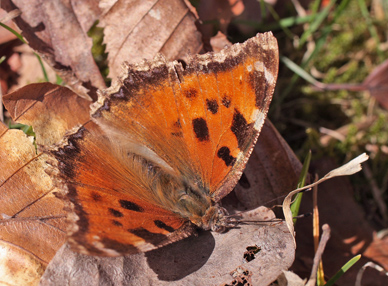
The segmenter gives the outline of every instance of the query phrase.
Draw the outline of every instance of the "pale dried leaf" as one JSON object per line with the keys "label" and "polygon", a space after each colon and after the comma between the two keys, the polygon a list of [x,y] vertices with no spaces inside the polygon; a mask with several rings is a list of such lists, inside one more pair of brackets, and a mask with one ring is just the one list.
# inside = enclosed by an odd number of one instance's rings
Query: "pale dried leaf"
{"label": "pale dried leaf", "polygon": [[368,160],[369,157],[365,152],[354,159],[342,166],[333,170],[323,177],[320,181],[322,181],[322,179],[327,179],[335,177],[340,176],[352,175],[358,172],[362,169],[361,164],[367,160]]}
{"label": "pale dried leaf", "polygon": [[82,31],[86,34],[89,30],[95,23],[102,14],[102,11],[99,6],[100,0],[78,0],[74,1],[71,1],[71,5],[72,9],[73,10],[77,20],[80,24],[82,28]]}
{"label": "pale dried leaf", "polygon": [[[11,16],[4,10],[0,8],[0,22],[15,30],[16,29],[17,31],[17,28],[15,24],[11,21],[7,19],[12,18],[13,18],[14,15],[12,13]],[[16,36],[8,30],[1,28],[0,31],[0,44],[3,44],[12,40],[16,39]],[[11,12],[14,13],[16,12]]]}
{"label": "pale dried leaf", "polygon": [[202,49],[201,35],[197,30],[194,23],[196,19],[186,4],[184,0],[174,0],[169,2],[156,0],[150,1],[142,1],[138,0],[124,1],[121,0],[116,2],[105,15],[101,18],[99,26],[104,27],[104,40],[108,54],[109,67],[110,69],[109,77],[115,79],[121,72],[122,63],[126,61],[130,63],[136,63],[145,58],[152,59],[159,53],[163,54],[168,60],[185,59],[189,53],[194,54],[198,53]]}
{"label": "pale dried leaf", "polygon": [[293,220],[292,213],[290,207],[292,202],[292,198],[298,193],[304,190],[309,189],[331,178],[342,176],[351,175],[358,172],[362,169],[361,163],[368,160],[369,156],[364,153],[354,159],[350,161],[344,165],[331,171],[322,178],[314,183],[301,188],[296,189],[288,194],[283,203],[283,211],[286,223],[289,230],[292,235],[293,235],[295,248],[296,248],[296,244],[295,237]]}
{"label": "pale dried leaf", "polygon": [[[61,249],[50,264],[41,281],[41,285],[178,285],[221,285],[225,283],[229,284],[235,279],[229,274],[237,269],[248,271],[252,285],[267,285],[276,279],[282,271],[288,269],[294,259],[294,251],[291,237],[286,231],[286,226],[283,224],[277,227],[269,226],[243,225],[238,228],[232,229],[223,234],[200,231],[198,237],[193,236],[181,241],[150,252],[117,258],[98,258],[72,253],[66,248]],[[246,247],[257,245],[260,249],[252,261],[244,264],[244,254]],[[263,207],[255,213],[262,215],[255,218],[263,220],[267,217],[273,217],[273,213]]]}

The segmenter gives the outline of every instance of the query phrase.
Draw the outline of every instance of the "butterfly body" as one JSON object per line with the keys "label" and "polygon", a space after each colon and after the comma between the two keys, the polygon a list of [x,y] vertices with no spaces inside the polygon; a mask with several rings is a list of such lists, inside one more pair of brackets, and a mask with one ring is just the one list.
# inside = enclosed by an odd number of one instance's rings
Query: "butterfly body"
{"label": "butterfly body", "polygon": [[52,152],[58,163],[59,177],[69,205],[69,240],[74,249],[87,254],[113,256],[147,251],[181,239],[191,234],[195,226],[208,230],[221,231],[235,223],[228,218],[226,211],[219,204],[220,199],[232,190],[240,177],[259,134],[269,106],[276,81],[278,60],[276,40],[268,33],[255,37],[243,44],[237,44],[217,54],[198,55],[189,60],[185,69],[178,62],[168,62],[161,57],[135,65],[127,65],[125,73],[114,86],[102,93],[98,101],[92,105],[92,120],[65,138],[64,143]]}

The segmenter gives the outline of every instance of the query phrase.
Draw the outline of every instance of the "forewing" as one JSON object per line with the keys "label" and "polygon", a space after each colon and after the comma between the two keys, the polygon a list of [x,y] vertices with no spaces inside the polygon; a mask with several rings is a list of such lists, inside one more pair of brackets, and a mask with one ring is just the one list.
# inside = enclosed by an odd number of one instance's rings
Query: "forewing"
{"label": "forewing", "polygon": [[110,138],[125,149],[135,153],[157,164],[167,172],[191,184],[195,184],[208,191],[216,202],[233,189],[243,170],[256,141],[266,116],[275,86],[278,67],[278,53],[276,40],[271,33],[260,34],[244,43],[234,45],[217,53],[211,53],[191,57],[184,69],[178,61],[169,63],[160,57],[151,62],[146,61],[137,65],[128,65],[125,73],[116,85],[105,92],[94,106],[93,115],[94,121],[103,128]]}

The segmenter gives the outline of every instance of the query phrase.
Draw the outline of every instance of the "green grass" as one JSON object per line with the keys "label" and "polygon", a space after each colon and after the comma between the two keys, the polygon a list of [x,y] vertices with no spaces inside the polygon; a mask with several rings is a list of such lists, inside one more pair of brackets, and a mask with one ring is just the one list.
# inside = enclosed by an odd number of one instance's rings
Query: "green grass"
{"label": "green grass", "polygon": [[357,262],[358,262],[361,257],[361,255],[357,255],[348,261],[332,278],[328,280],[324,286],[330,286],[334,285],[335,282],[347,271]]}
{"label": "green grass", "polygon": [[[24,40],[24,39],[22,35],[21,35],[17,32],[8,26],[3,23],[0,22],[0,26],[4,28],[12,33],[21,41],[26,44],[28,43]],[[34,53],[38,60],[42,70],[44,77],[45,81],[48,82],[49,82],[49,78],[48,77],[47,72],[44,66],[40,56],[38,54]]]}

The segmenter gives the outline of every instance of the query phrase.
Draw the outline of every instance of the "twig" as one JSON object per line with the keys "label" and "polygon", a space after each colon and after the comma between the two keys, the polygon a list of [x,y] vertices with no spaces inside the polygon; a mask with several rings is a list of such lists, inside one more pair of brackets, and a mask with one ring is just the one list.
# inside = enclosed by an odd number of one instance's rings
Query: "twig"
{"label": "twig", "polygon": [[316,279],[318,267],[323,253],[328,240],[329,240],[330,236],[330,229],[329,225],[325,224],[322,227],[322,236],[317,250],[314,257],[314,261],[309,281],[306,284],[306,286],[315,286],[316,284]]}
{"label": "twig", "polygon": [[332,130],[324,127],[320,127],[319,130],[320,133],[327,135],[338,140],[342,142],[346,139],[346,136],[335,130]]}
{"label": "twig", "polygon": [[386,222],[388,221],[387,212],[386,214],[387,209],[383,199],[382,197],[382,193],[377,184],[373,176],[372,172],[367,164],[365,164],[363,170],[364,174],[370,183],[372,194],[382,216],[384,221]]}
{"label": "twig", "polygon": [[295,9],[300,17],[303,17],[307,15],[306,11],[302,6],[298,0],[292,0],[293,6],[294,4]]}

